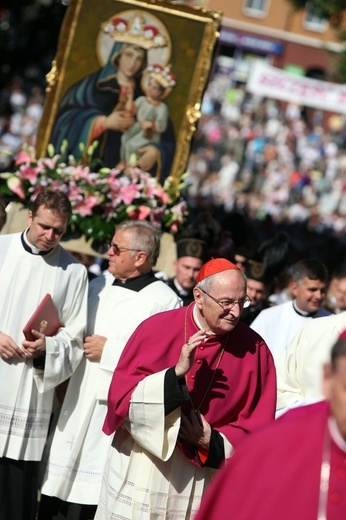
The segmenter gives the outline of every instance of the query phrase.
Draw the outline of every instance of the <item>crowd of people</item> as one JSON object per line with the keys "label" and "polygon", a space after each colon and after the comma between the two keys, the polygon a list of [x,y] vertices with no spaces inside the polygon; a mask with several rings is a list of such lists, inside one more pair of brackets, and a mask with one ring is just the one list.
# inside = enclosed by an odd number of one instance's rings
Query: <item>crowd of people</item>
{"label": "crowd of people", "polygon": [[[246,92],[246,84],[234,84],[231,76],[220,68],[215,71],[204,95],[202,106],[202,116],[197,126],[187,167],[189,188],[188,199],[192,220],[202,210],[209,210],[223,227],[231,232],[237,246],[255,235],[259,243],[281,230],[286,230],[292,237],[292,245],[300,258],[312,253],[321,258],[331,270],[339,268],[340,258],[345,245],[346,209],[345,169],[346,165],[346,154],[345,150],[346,128],[344,116],[326,113],[268,99],[262,99]],[[9,85],[0,92],[0,171],[10,166],[8,153],[13,153],[24,143],[35,144],[36,134],[43,108],[44,92],[41,85],[26,81],[16,76]],[[334,251],[333,258],[325,254],[332,246]]]}
{"label": "crowd of people", "polygon": [[194,140],[188,168],[192,184],[190,194],[198,203],[222,206],[227,211],[237,208],[245,208],[252,217],[260,219],[269,214],[275,221],[308,222],[315,229],[331,229],[336,233],[342,233],[345,228],[345,186],[344,173],[346,166],[345,142],[346,138],[346,122],[343,115],[328,114],[318,110],[308,109],[292,103],[285,103],[259,97],[246,92],[246,84],[235,84],[228,72],[225,78],[222,69],[215,73],[203,98],[202,115]]}
{"label": "crowd of people", "polygon": [[[87,269],[59,244],[71,215],[71,204],[63,191],[46,189],[39,193],[28,216],[28,226],[23,232],[1,235],[0,240],[0,267],[2,311],[0,321],[0,366],[2,390],[0,400],[0,516],[9,520],[113,518],[115,514],[125,518],[179,515],[182,519],[196,514],[206,486],[215,472],[242,438],[274,418],[276,395],[276,381],[274,364],[269,350],[260,336],[239,321],[242,309],[250,303],[244,272],[226,258],[210,259],[194,271],[193,301],[184,307],[178,294],[152,272],[160,251],[160,231],[146,221],[125,221],[117,227],[108,249],[108,271],[88,282]],[[23,328],[47,292],[52,296],[61,323],[51,336],[46,336],[41,324],[31,330],[32,338],[23,337]],[[182,259],[202,257],[201,241],[184,239],[178,246]]]}
{"label": "crowd of people", "polygon": [[[346,183],[345,179],[346,157],[345,145],[346,133],[345,117],[274,100],[261,98],[247,92],[245,84],[234,83],[230,72],[219,67],[215,72],[204,95],[202,106],[202,116],[197,127],[187,168],[191,185],[189,192],[189,200],[193,208],[209,209],[225,227],[231,227],[235,240],[240,242],[244,239],[244,224],[237,233],[240,215],[250,223],[251,230],[245,230],[259,237],[260,242],[281,230],[291,233],[294,246],[302,257],[312,250],[321,255],[327,266],[333,268],[331,259],[324,255],[324,249],[329,248],[332,241],[335,250],[345,247],[346,205]],[[234,214],[239,217],[235,223]]]}
{"label": "crowd of people", "polygon": [[11,79],[6,86],[1,89],[0,94],[0,171],[3,171],[11,165],[11,156],[25,143],[31,145],[35,145],[38,126],[43,112],[44,94],[44,87],[37,81],[33,82],[18,76]]}
{"label": "crowd of people", "polygon": [[[62,192],[42,190],[29,213],[28,226],[23,232],[0,236],[0,388],[0,517],[9,520],[99,520],[145,518],[213,519],[220,516],[228,500],[233,519],[289,518],[341,520],[346,512],[345,471],[340,469],[346,453],[345,404],[346,372],[345,234],[346,216],[345,146],[346,130],[343,118],[256,98],[218,69],[207,89],[188,164],[190,223],[176,244],[172,278],[154,271],[161,247],[160,232],[146,221],[129,221],[116,226],[104,266],[93,275],[60,244],[71,214],[70,202]],[[27,87],[18,77],[1,94],[0,151],[15,152],[24,141],[33,145],[42,110],[44,94],[38,85]],[[34,340],[25,339],[22,330],[46,293],[51,294],[62,325],[52,337],[33,329]],[[275,478],[275,501],[267,484],[267,476],[275,473]],[[282,503],[293,493],[294,500],[284,513]],[[1,155],[0,169],[8,167],[8,156]],[[292,458],[285,442],[298,453]],[[274,444],[273,458],[264,458]],[[302,444],[296,440],[304,432]]]}
{"label": "crowd of people", "polygon": [[[264,494],[262,475],[270,474],[285,452],[286,443],[276,441],[280,436],[299,448],[299,457],[290,457],[291,464],[282,468],[275,485],[279,498],[309,482],[308,499],[296,518],[303,520],[316,518],[317,507],[331,520],[340,520],[345,515],[346,495],[339,466],[346,453],[345,414],[346,313],[324,309],[328,287],[328,269],[318,258],[302,259],[292,265],[276,251],[274,242],[263,244],[254,261],[236,251],[233,258],[212,257],[213,241],[208,239],[206,227],[192,226],[176,244],[175,277],[163,281],[154,270],[162,244],[159,230],[146,221],[129,220],[118,225],[107,251],[108,267],[104,272],[88,280],[86,267],[60,245],[71,214],[71,204],[63,192],[45,188],[39,193],[28,216],[28,226],[23,232],[0,235],[0,291],[2,306],[0,317],[0,517],[9,520],[98,520],[146,518],[214,518],[229,498],[234,520],[254,517],[253,507],[258,518],[275,518],[283,503]],[[31,329],[31,338],[22,336],[25,325],[47,292],[51,295],[61,323],[53,334],[47,337],[41,327]],[[263,279],[267,288],[261,299],[267,303],[256,316],[241,317],[257,300],[254,282]],[[249,471],[269,442],[275,442],[277,458],[261,459],[261,472]],[[279,272],[288,270],[285,304],[274,298]],[[242,479],[249,478],[247,467],[253,480],[248,501],[241,499]],[[308,446],[309,435],[313,432],[315,450],[312,455],[295,440],[304,431],[302,446]],[[295,493],[295,499],[285,513],[287,519],[306,496]],[[224,472],[228,472],[221,486],[215,486]],[[261,507],[256,498],[260,491],[263,498]],[[210,228],[216,230],[218,225],[210,220]],[[329,464],[328,478],[322,469]],[[332,289],[338,293],[338,278]]]}

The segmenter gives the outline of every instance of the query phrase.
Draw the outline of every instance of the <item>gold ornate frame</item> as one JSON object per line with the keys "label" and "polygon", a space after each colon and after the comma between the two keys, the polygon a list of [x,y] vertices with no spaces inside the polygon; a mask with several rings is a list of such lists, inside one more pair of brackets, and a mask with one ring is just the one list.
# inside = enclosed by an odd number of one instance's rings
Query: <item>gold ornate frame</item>
{"label": "gold ornate frame", "polygon": [[170,44],[166,50],[165,65],[170,64],[176,76],[176,85],[164,101],[168,106],[175,134],[176,146],[170,173],[175,178],[180,176],[185,170],[190,148],[191,139],[200,115],[200,106],[203,93],[209,74],[215,45],[218,37],[221,20],[221,13],[198,7],[192,7],[182,3],[150,0],[146,1],[130,0],[72,0],[68,8],[60,34],[57,53],[47,78],[46,100],[37,138],[37,154],[39,158],[46,155],[54,122],[60,102],[68,88],[80,79],[100,68],[100,54],[97,49],[97,40],[101,25],[106,21],[127,11],[139,11],[150,20],[154,18],[165,27],[170,38]]}

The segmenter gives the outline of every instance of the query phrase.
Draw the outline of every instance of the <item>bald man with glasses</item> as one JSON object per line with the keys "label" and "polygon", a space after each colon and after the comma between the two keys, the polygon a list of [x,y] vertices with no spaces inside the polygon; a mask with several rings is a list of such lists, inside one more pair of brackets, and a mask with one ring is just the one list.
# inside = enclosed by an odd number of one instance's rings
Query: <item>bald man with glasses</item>
{"label": "bald man with glasses", "polygon": [[117,361],[130,335],[142,321],[156,313],[180,307],[182,303],[178,296],[162,281],[157,279],[152,270],[159,256],[161,232],[146,221],[127,221],[118,226],[107,251],[109,258],[108,276],[98,277],[91,282],[89,291],[88,334],[84,341],[85,357],[74,376],[70,381],[57,424],[47,445],[46,457],[48,461],[43,483],[38,520],[51,520],[59,518],[66,518],[76,520],[90,520],[94,518],[96,507],[98,503],[104,467],[111,438],[103,434],[102,427],[107,409],[106,405],[108,390]]}
{"label": "bald man with glasses", "polygon": [[193,518],[197,511],[202,497],[216,470],[222,465],[233,449],[245,436],[273,419],[276,400],[276,380],[273,360],[269,350],[260,336],[239,320],[243,309],[251,301],[246,292],[246,278],[241,270],[226,259],[218,258],[208,262],[201,267],[194,290],[194,302],[187,306],[155,315],[144,321],[129,339],[113,375],[108,398],[108,411],[103,430],[108,435],[113,436],[95,520],[109,520],[113,518],[148,520],[154,518]]}

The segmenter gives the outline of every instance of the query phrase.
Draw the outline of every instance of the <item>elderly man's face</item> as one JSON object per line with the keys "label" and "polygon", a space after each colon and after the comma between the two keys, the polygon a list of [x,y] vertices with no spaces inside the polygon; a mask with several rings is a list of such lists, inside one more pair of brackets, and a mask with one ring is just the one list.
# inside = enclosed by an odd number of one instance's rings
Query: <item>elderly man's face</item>
{"label": "elderly man's face", "polygon": [[[194,289],[195,300],[198,306],[199,312],[203,319],[202,325],[208,331],[218,334],[222,334],[231,331],[235,328],[239,321],[243,308],[241,301],[246,297],[246,282],[241,272],[237,270],[228,270],[221,273],[217,274],[212,284],[206,294],[198,288]],[[236,301],[231,309],[223,309],[221,304],[229,304]]]}
{"label": "elderly man's face", "polygon": [[110,246],[107,252],[109,256],[109,264],[108,269],[113,276],[118,279],[124,281],[131,277],[138,276],[137,264],[138,250],[134,249],[130,249],[132,245],[131,240],[131,230],[117,230],[112,240],[112,244],[116,244],[117,248],[116,250],[113,246]]}
{"label": "elderly man's face", "polygon": [[331,410],[333,415],[334,416],[340,433],[346,442],[346,356],[341,356],[337,361],[335,370],[332,370],[331,366],[327,363],[324,367],[324,378],[323,382],[324,386],[324,392],[327,399],[330,403]]}

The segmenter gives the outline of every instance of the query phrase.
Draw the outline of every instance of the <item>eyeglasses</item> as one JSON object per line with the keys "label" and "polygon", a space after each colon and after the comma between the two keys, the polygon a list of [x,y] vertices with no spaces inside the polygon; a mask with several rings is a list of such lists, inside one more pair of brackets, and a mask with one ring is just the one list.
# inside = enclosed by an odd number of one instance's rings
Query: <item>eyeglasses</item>
{"label": "eyeglasses", "polygon": [[201,288],[199,287],[200,290],[208,296],[214,301],[225,311],[231,311],[237,303],[240,307],[245,308],[249,307],[252,301],[252,300],[247,294],[244,298],[236,300],[220,300],[214,297]]}
{"label": "eyeglasses", "polygon": [[123,252],[130,251],[142,251],[139,249],[127,248],[123,247],[119,247],[116,243],[112,242],[111,241],[108,245],[108,247],[107,251],[110,249],[112,249],[114,254],[117,255],[119,255]]}

